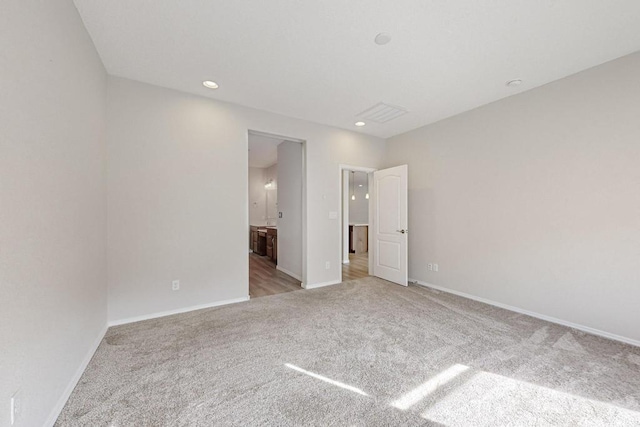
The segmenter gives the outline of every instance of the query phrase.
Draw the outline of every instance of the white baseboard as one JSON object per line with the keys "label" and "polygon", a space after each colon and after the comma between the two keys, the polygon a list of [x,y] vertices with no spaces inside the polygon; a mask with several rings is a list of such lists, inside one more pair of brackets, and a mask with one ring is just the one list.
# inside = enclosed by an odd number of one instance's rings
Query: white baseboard
{"label": "white baseboard", "polygon": [[414,279],[409,279],[409,281],[421,286],[452,294],[494,306],[511,311],[568,327],[588,333],[632,345],[640,347],[640,341],[582,325],[545,315],[516,307],[458,291]]}
{"label": "white baseboard", "polygon": [[249,249],[249,254],[253,253],[253,250],[251,249]]}
{"label": "white baseboard", "polygon": [[307,289],[311,289],[334,285],[342,283],[341,281],[327,281],[329,282],[325,282],[310,284],[305,284],[304,288]]}
{"label": "white baseboard", "polygon": [[350,260],[348,258],[347,260],[343,260],[342,263],[345,264],[350,264]]}
{"label": "white baseboard", "polygon": [[176,314],[184,313],[192,311],[225,305],[247,301],[251,298],[248,296],[239,298],[226,300],[205,304],[193,306],[172,310],[154,313],[151,314],[111,321],[108,324],[109,327],[127,324],[147,320],[163,317]]}
{"label": "white baseboard", "polygon": [[93,356],[97,350],[107,331],[108,328],[106,324],[101,330],[73,376],[69,382],[63,393],[60,397],[55,407],[54,407],[44,425],[47,426],[54,426],[56,421],[77,384]]}
{"label": "white baseboard", "polygon": [[302,278],[298,275],[290,271],[280,267],[278,264],[276,267],[276,269],[294,278],[299,281],[302,281]]}

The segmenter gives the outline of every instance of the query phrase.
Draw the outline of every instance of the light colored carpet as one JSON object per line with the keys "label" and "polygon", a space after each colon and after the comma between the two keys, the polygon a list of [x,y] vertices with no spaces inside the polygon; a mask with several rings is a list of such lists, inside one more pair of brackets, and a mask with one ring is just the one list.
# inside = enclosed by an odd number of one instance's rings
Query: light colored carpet
{"label": "light colored carpet", "polygon": [[640,349],[455,296],[419,287],[404,288],[375,278],[366,278],[330,287],[269,296],[242,303],[111,328],[57,421],[57,426],[241,426],[249,425],[386,426],[397,425],[510,426],[640,426]]}

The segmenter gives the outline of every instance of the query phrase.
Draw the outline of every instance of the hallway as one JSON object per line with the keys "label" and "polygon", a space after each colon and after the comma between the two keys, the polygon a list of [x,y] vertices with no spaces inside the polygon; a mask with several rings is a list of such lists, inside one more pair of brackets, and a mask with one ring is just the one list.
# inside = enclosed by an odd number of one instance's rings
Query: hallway
{"label": "hallway", "polygon": [[253,253],[249,253],[249,294],[250,298],[254,298],[288,292],[302,290],[300,281],[276,269],[275,265],[268,257],[262,256]]}
{"label": "hallway", "polygon": [[[303,289],[300,282],[294,278],[276,269],[272,261],[265,257],[250,253],[249,256],[249,294],[251,298],[254,298],[282,293],[295,291]],[[342,264],[342,278],[343,282],[359,279],[369,276],[368,271],[368,253],[358,255],[354,254],[349,254],[350,264]]]}
{"label": "hallway", "polygon": [[369,276],[368,269],[368,253],[357,254],[349,253],[349,264],[342,264],[342,282],[363,278]]}

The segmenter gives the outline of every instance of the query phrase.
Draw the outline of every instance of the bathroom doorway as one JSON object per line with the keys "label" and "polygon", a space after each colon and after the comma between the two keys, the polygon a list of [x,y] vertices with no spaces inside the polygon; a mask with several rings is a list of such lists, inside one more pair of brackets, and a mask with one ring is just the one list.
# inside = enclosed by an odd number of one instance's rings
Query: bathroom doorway
{"label": "bathroom doorway", "polygon": [[249,162],[248,190],[249,194],[249,224],[248,237],[249,259],[249,294],[252,298],[299,290],[303,279],[303,247],[304,141],[249,130],[248,136]]}

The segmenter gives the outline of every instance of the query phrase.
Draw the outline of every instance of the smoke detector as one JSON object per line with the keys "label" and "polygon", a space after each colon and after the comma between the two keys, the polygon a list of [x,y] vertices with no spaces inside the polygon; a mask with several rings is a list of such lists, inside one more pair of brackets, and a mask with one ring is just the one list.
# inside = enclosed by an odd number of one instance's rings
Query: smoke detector
{"label": "smoke detector", "polygon": [[391,38],[390,34],[386,33],[378,33],[374,39],[375,43],[379,45],[384,45],[390,42]]}

